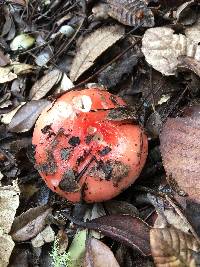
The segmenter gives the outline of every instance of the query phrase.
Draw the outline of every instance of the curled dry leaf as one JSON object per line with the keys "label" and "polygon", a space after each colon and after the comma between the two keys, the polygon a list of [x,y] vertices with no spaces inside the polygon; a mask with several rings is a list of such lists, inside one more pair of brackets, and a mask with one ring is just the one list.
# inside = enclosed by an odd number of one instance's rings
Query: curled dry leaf
{"label": "curled dry leaf", "polygon": [[9,124],[16,113],[26,102],[21,102],[21,104],[14,109],[7,113],[3,114],[1,119],[0,121],[5,124]]}
{"label": "curled dry leaf", "polygon": [[113,253],[108,246],[107,246],[102,242],[94,238],[90,238],[87,243],[85,259],[84,258],[84,263],[83,267],[119,267],[119,265],[113,254]]}
{"label": "curled dry leaf", "polygon": [[101,72],[98,78],[98,82],[108,88],[115,86],[122,80],[123,76],[123,75],[127,75],[133,71],[133,67],[137,64],[138,60],[138,58],[136,54],[132,54],[132,51],[130,55],[130,53],[128,53],[122,58],[118,61],[114,63],[110,66],[108,66],[105,70]]}
{"label": "curled dry leaf", "polygon": [[137,26],[140,25],[144,27],[153,27],[154,25],[154,17],[152,12],[150,8],[148,8],[145,0],[106,0],[109,4],[110,8],[108,10],[108,14],[113,18],[125,25],[133,26]]}
{"label": "curled dry leaf", "polygon": [[1,17],[4,17],[5,21],[5,22],[1,30],[1,37],[3,37],[8,34],[9,34],[9,32],[11,29],[12,23],[12,19],[11,14],[9,10],[9,7],[5,5],[3,7],[3,12],[1,13]]}
{"label": "curled dry leaf", "polygon": [[6,267],[8,264],[11,253],[14,247],[14,241],[13,243],[11,236],[7,234],[9,233],[16,213],[16,211],[19,205],[19,196],[20,190],[16,182],[13,186],[9,186],[1,187],[0,190],[0,266]]}
{"label": "curled dry leaf", "polygon": [[181,216],[174,211],[175,210],[165,208],[162,212],[162,214],[159,210],[158,216],[154,224],[154,227],[157,228],[163,228],[162,225],[171,225],[180,230],[186,233],[189,233],[190,227],[190,226],[187,222],[183,220]]}
{"label": "curled dry leaf", "polygon": [[199,243],[190,235],[182,232],[174,228],[169,228],[157,229],[155,228],[150,230],[150,239],[152,255],[153,256],[156,267],[192,267],[199,266],[199,262],[197,262],[197,257],[194,257],[194,253],[200,251]]}
{"label": "curled dry leaf", "polygon": [[35,122],[42,111],[43,109],[49,105],[50,101],[46,100],[47,99],[43,99],[37,101],[35,100],[28,102],[19,108],[15,114],[14,115],[10,123],[9,122],[8,130],[11,132],[24,132],[28,131],[32,128],[35,123]]}
{"label": "curled dry leaf", "polygon": [[185,34],[187,38],[191,39],[193,42],[197,44],[200,43],[200,15],[198,19],[196,22],[196,23],[191,26],[186,28],[185,30]]}
{"label": "curled dry leaf", "polygon": [[200,153],[199,155],[200,147],[200,106],[197,106],[195,110],[199,110],[198,112],[196,111],[189,116],[178,118],[169,118],[164,125],[160,138],[161,146],[160,145],[163,162],[164,167],[166,171],[168,177],[171,177],[171,179],[175,180],[179,188],[187,193],[188,193],[190,199],[196,202],[200,203],[200,186],[199,182],[200,172]]}
{"label": "curled dry leaf", "polygon": [[179,62],[178,67],[180,69],[187,69],[193,71],[196,75],[200,77],[200,61],[198,61],[193,58],[184,56],[180,56],[179,58]]}
{"label": "curled dry leaf", "polygon": [[30,91],[29,98],[32,100],[38,100],[44,97],[53,87],[55,85],[60,81],[62,74],[58,69],[53,69],[53,70],[49,72],[34,84]]}
{"label": "curled dry leaf", "polygon": [[35,247],[40,247],[44,245],[45,243],[49,243],[54,241],[55,235],[54,231],[53,230],[50,226],[47,226],[46,228],[35,237],[31,240],[32,246]]}
{"label": "curled dry leaf", "polygon": [[99,231],[103,234],[110,237],[131,247],[140,251],[144,255],[150,255],[149,236],[150,226],[140,219],[139,218],[128,215],[117,214],[117,215],[102,216],[102,217],[95,219],[85,223],[81,223],[81,225],[89,229]]}
{"label": "curled dry leaf", "polygon": [[174,34],[174,30],[166,27],[158,27],[156,28],[152,28],[147,30],[144,35],[142,41],[142,51],[144,54],[146,61],[155,69],[166,75],[174,75],[176,71],[179,62],[177,57],[184,55],[190,56],[200,61],[200,52],[199,54],[200,47],[190,39],[184,35],[180,34]]}
{"label": "curled dry leaf", "polygon": [[0,67],[0,83],[3,83],[11,81],[17,78],[18,75],[27,74],[25,73],[30,73],[32,71],[33,67],[32,65],[20,63],[18,62],[14,62],[10,65],[5,67]]}
{"label": "curled dry leaf", "polygon": [[123,36],[124,32],[124,28],[118,25],[114,25],[116,26],[108,26],[100,28],[95,31],[87,36],[83,41],[77,52],[72,64],[70,75],[71,80],[74,81],[78,79],[81,75],[93,65],[95,60],[106,50],[110,47]]}
{"label": "curled dry leaf", "polygon": [[178,7],[175,13],[175,17],[177,21],[178,22],[184,25],[190,25],[195,23],[197,18],[197,13],[195,9],[192,9],[192,7],[195,3],[196,1],[194,0],[190,0],[192,1],[187,1]]}
{"label": "curled dry leaf", "polygon": [[11,231],[11,235],[14,241],[20,242],[21,241],[25,241],[30,239],[34,237],[44,229],[46,223],[46,219],[49,214],[51,213],[51,209],[47,206],[40,206],[38,207],[29,209],[29,210],[17,217],[15,219],[12,226]]}

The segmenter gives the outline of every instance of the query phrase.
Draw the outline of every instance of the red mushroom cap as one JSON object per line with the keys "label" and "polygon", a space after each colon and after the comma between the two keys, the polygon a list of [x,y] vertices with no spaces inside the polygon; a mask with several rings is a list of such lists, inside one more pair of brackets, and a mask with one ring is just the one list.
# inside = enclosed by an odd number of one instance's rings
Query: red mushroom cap
{"label": "red mushroom cap", "polygon": [[87,202],[98,202],[107,200],[113,198],[135,181],[139,175],[144,165],[146,159],[148,146],[147,138],[142,129],[137,125],[131,124],[130,121],[122,119],[116,119],[115,114],[116,109],[122,107],[127,107],[126,103],[119,97],[113,95],[101,88],[93,88],[89,89],[77,90],[68,92],[59,98],[45,109],[38,119],[33,134],[33,144],[35,148],[35,155],[36,167],[49,188],[65,198],[73,202],[77,202],[83,199]]}

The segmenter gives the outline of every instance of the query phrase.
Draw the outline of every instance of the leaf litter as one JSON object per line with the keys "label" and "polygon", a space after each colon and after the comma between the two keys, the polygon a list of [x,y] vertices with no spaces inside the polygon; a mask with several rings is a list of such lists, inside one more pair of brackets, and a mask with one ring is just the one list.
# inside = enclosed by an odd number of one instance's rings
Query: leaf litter
{"label": "leaf litter", "polygon": [[19,198],[20,190],[16,182],[12,185],[11,185],[0,187],[0,242],[0,266],[7,266],[10,256],[15,245],[9,233],[10,233],[11,228],[16,212],[17,209],[19,205]]}
{"label": "leaf litter", "polygon": [[[198,148],[199,133],[198,128],[200,96],[199,36],[200,8],[198,1],[141,0],[93,1],[61,1],[13,0],[0,2],[0,121],[0,158],[1,184],[0,191],[4,193],[0,210],[2,221],[1,241],[0,256],[3,266],[50,266],[52,262],[58,266],[62,263],[69,267],[72,262],[70,256],[82,266],[105,266],[105,263],[129,267],[136,266],[152,267],[173,265],[182,266],[199,266],[199,238],[200,234],[198,188],[199,159]],[[32,130],[39,114],[49,103],[68,90],[75,90],[81,86],[89,87],[88,83],[99,83],[107,87],[109,91],[124,98],[129,104],[128,110],[118,109],[109,113],[113,123],[118,123],[121,118],[140,124],[148,135],[149,147],[148,159],[138,181],[115,199],[108,202],[88,205],[81,203],[77,205],[67,202],[46,188],[34,167],[34,148],[31,144]],[[70,216],[61,216],[63,208]],[[65,241],[59,249],[63,236]],[[171,256],[175,261],[171,263]]]}
{"label": "leaf litter", "polygon": [[124,28],[118,25],[114,25],[116,26],[101,27],[103,28],[98,29],[89,35],[90,36],[85,37],[77,53],[77,55],[74,59],[72,65],[70,73],[70,78],[74,81],[78,79],[81,74],[82,74],[91,67],[96,59],[107,49],[111,46],[123,36],[124,32]]}

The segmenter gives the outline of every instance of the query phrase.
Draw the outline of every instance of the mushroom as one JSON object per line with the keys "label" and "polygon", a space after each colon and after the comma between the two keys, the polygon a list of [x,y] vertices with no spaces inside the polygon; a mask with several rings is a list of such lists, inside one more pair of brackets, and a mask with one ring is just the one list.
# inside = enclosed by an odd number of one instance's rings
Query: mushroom
{"label": "mushroom", "polygon": [[119,97],[112,94],[101,88],[96,87],[92,88],[84,88],[80,90],[72,90],[66,93],[52,103],[44,110],[38,119],[34,130],[32,142],[35,150],[35,166],[50,189],[72,202],[77,202],[81,200],[88,202],[99,202],[108,200],[116,196],[123,190],[132,184],[138,177],[145,163],[147,155],[148,145],[147,138],[142,128],[131,120],[130,112],[126,103]]}

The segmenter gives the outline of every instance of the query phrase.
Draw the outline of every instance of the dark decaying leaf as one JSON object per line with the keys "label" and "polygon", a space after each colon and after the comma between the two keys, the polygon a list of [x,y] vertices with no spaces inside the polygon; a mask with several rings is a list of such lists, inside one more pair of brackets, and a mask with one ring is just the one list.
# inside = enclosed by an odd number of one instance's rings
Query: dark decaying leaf
{"label": "dark decaying leaf", "polygon": [[189,70],[193,72],[200,77],[200,62],[195,59],[191,57],[183,56],[181,56],[178,58],[179,60],[178,68],[180,69],[184,69]]}
{"label": "dark decaying leaf", "polygon": [[52,209],[45,205],[46,206],[41,206],[34,208],[32,208],[27,211],[19,216],[15,218],[11,229],[11,235],[14,241],[19,241],[17,242],[29,240],[34,237],[44,229],[46,222],[46,217],[50,214]]}
{"label": "dark decaying leaf", "polygon": [[121,80],[123,76],[123,75],[127,75],[132,72],[133,68],[137,63],[138,62],[138,58],[136,54],[129,56],[124,57],[117,62],[108,67],[103,71],[100,74],[98,80],[98,82],[105,86],[105,87],[110,88],[118,84]]}
{"label": "dark decaying leaf", "polygon": [[107,246],[102,242],[94,238],[90,238],[87,243],[86,252],[86,254],[84,259],[84,263],[83,267],[119,267],[119,265],[113,254],[113,253],[108,246]]}
{"label": "dark decaying leaf", "polygon": [[28,102],[19,109],[14,116],[11,121],[8,127],[9,131],[12,132],[24,132],[28,131],[32,128],[35,123],[35,122],[42,111],[42,110],[50,104],[50,101],[49,101],[45,99],[37,101],[35,100]]}
{"label": "dark decaying leaf", "polygon": [[3,37],[7,34],[8,34],[11,28],[12,24],[12,19],[10,14],[9,9],[6,5],[4,5],[3,10],[4,12],[5,22],[2,29],[1,30],[1,37]]}
{"label": "dark decaying leaf", "polygon": [[8,65],[10,61],[8,57],[5,55],[4,54],[0,48],[0,66],[2,67],[7,65],[7,63]]}
{"label": "dark decaying leaf", "polygon": [[107,0],[107,1],[110,6],[110,8],[108,12],[109,15],[120,22],[125,25],[133,26],[137,26],[141,25],[144,27],[153,27],[154,25],[154,17],[152,12],[150,8],[148,8],[146,3],[145,0]]}
{"label": "dark decaying leaf", "polygon": [[178,7],[175,14],[175,17],[177,21],[178,22],[185,26],[189,25],[193,25],[197,20],[198,16],[197,15],[197,11],[196,9],[191,6],[193,6],[195,5],[195,1],[193,0],[189,1],[187,1]]}
{"label": "dark decaying leaf", "polygon": [[200,249],[198,242],[194,238],[193,236],[180,231],[174,228],[168,228],[158,229],[160,228],[155,228],[150,230],[150,237],[152,256],[153,256],[156,267],[184,267],[182,266],[188,267],[192,267],[199,266],[200,262],[198,257]]}
{"label": "dark decaying leaf", "polygon": [[13,251],[9,262],[9,266],[12,267],[28,267],[30,266],[29,262],[30,264],[31,253],[29,249],[27,248],[15,246],[14,250]]}
{"label": "dark decaying leaf", "polygon": [[150,245],[149,236],[150,226],[140,219],[129,215],[117,215],[103,216],[85,223],[74,222],[77,224],[90,229],[98,231],[107,236],[111,237],[111,238],[127,245],[135,249],[137,249],[144,255],[151,255],[150,249]]}
{"label": "dark decaying leaf", "polygon": [[162,119],[160,115],[157,111],[155,111],[152,113],[151,114],[147,120],[146,124],[146,128],[148,132],[152,138],[157,138],[159,135],[161,130],[162,124]]}
{"label": "dark decaying leaf", "polygon": [[132,204],[125,201],[112,200],[104,202],[104,205],[106,209],[109,214],[128,214],[134,216],[139,216],[139,212],[137,208],[133,205]]}

